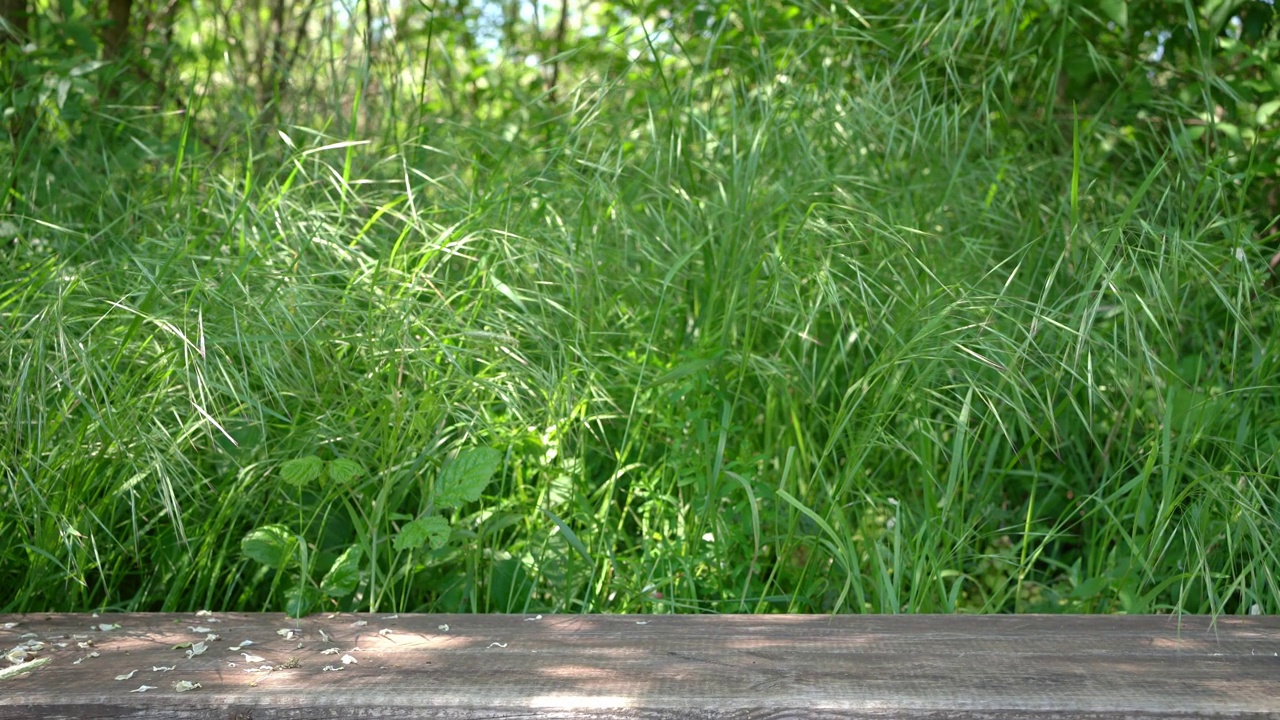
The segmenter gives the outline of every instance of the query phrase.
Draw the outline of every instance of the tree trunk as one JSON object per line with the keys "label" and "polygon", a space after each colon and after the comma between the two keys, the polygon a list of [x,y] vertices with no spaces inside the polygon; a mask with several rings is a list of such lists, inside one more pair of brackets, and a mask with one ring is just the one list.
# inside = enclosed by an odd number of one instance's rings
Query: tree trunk
{"label": "tree trunk", "polygon": [[554,40],[554,58],[548,90],[549,100],[552,105],[557,103],[557,90],[560,76],[561,54],[564,50],[569,10],[569,0],[562,0],[559,19]]}
{"label": "tree trunk", "polygon": [[175,21],[180,7],[181,0],[169,0],[157,22],[162,44],[164,50],[160,67],[157,73],[158,80],[157,91],[157,104],[162,104],[168,93],[168,84],[173,53],[172,48]]}
{"label": "tree trunk", "polygon": [[128,49],[128,40],[133,0],[108,0],[108,16],[109,22],[104,32],[104,57],[109,60],[117,59],[123,56]]}
{"label": "tree trunk", "polygon": [[285,57],[285,27],[286,5],[285,0],[276,0],[272,3],[269,27],[272,34],[270,56],[261,68],[260,82],[261,104],[265,108],[273,101],[278,104],[281,100],[280,85],[286,80],[283,76]]}
{"label": "tree trunk", "polygon": [[[30,11],[26,0],[0,0],[0,56],[18,53],[17,47],[28,40],[30,27]],[[6,128],[9,134],[13,149],[15,166],[12,170],[12,182],[16,183],[17,174],[16,165],[19,152],[19,141],[33,121],[34,114],[30,105],[18,108],[10,117]],[[0,71],[0,81],[11,83],[15,94],[25,83],[26,78],[17,71],[17,67],[11,61],[6,63],[5,71]],[[4,192],[4,196],[0,198],[0,209],[6,208],[11,193],[0,187],[0,192]]]}
{"label": "tree trunk", "polygon": [[0,43],[19,43],[25,41],[29,33],[30,15],[27,0],[0,0],[0,19],[3,23],[3,28],[0,28]]}

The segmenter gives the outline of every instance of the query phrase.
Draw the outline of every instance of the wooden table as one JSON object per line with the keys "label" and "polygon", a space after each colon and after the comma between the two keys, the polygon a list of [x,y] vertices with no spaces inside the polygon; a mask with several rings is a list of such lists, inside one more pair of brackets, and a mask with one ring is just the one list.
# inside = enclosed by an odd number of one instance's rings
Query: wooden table
{"label": "wooden table", "polygon": [[295,620],[276,614],[0,615],[0,653],[26,643],[27,671],[0,678],[0,718],[217,718],[225,720],[384,718],[1179,718],[1198,717],[1280,719],[1280,617],[1066,616],[754,616],[322,615]]}

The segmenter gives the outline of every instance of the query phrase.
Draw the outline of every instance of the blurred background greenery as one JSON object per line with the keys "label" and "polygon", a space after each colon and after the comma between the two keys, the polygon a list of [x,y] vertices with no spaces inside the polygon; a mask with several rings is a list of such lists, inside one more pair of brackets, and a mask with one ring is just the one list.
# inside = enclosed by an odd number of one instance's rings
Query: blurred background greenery
{"label": "blurred background greenery", "polygon": [[557,612],[1280,612],[1276,265],[1280,239],[1280,24],[1273,1],[980,0],[841,3],[311,0],[0,0],[0,537],[0,610],[330,610]]}

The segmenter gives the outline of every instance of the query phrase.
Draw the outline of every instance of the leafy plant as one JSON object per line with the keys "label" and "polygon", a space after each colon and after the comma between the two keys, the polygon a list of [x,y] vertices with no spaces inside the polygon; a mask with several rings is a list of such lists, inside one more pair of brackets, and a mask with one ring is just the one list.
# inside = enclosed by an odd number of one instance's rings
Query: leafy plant
{"label": "leafy plant", "polygon": [[[317,587],[310,584],[312,545],[303,533],[290,531],[284,524],[272,523],[252,529],[241,541],[241,553],[274,573],[287,573],[293,580],[286,594],[286,612],[295,616],[308,612],[319,598],[335,600],[353,595],[373,570],[365,562],[375,551],[365,552],[366,538],[356,538],[332,561]],[[393,537],[392,548],[397,552],[412,552],[429,546],[433,550],[444,549],[453,535],[450,523],[439,512],[478,500],[501,464],[501,453],[489,447],[464,448],[446,462],[436,478],[425,509],[413,519],[403,524]],[[366,474],[365,467],[353,460],[339,457],[326,462],[314,454],[284,461],[278,470],[282,481],[300,491],[312,484],[325,484],[345,488]],[[352,497],[353,502],[360,502],[359,497]],[[328,512],[323,506],[318,512]]]}
{"label": "leafy plant", "polygon": [[81,3],[40,3],[24,43],[7,45],[0,92],[45,116],[0,139],[9,179],[0,225],[0,547],[0,611],[228,609],[559,612],[1016,612],[1029,611],[1274,612],[1278,607],[1280,337],[1265,280],[1275,211],[1266,201],[1275,146],[1273,7],[1257,2],[892,1],[801,10],[770,0],[760,3],[600,5],[554,30],[514,12],[495,31],[477,3],[394,4],[351,15],[332,3],[278,17],[187,2],[133,27],[133,55],[57,88],[81,62],[106,60],[58,34],[62,21],[97,22]]}

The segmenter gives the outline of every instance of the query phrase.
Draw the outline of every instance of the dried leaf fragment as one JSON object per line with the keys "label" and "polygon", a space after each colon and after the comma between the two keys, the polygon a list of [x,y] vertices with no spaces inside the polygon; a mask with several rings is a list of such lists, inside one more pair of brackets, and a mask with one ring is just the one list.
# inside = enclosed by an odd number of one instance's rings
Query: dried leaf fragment
{"label": "dried leaf fragment", "polygon": [[77,665],[81,664],[85,659],[88,659],[100,657],[100,653],[95,650],[82,657],[75,660],[72,664]]}
{"label": "dried leaf fragment", "polygon": [[8,679],[33,670],[49,662],[50,658],[44,657],[6,668],[0,670],[0,680]]}

